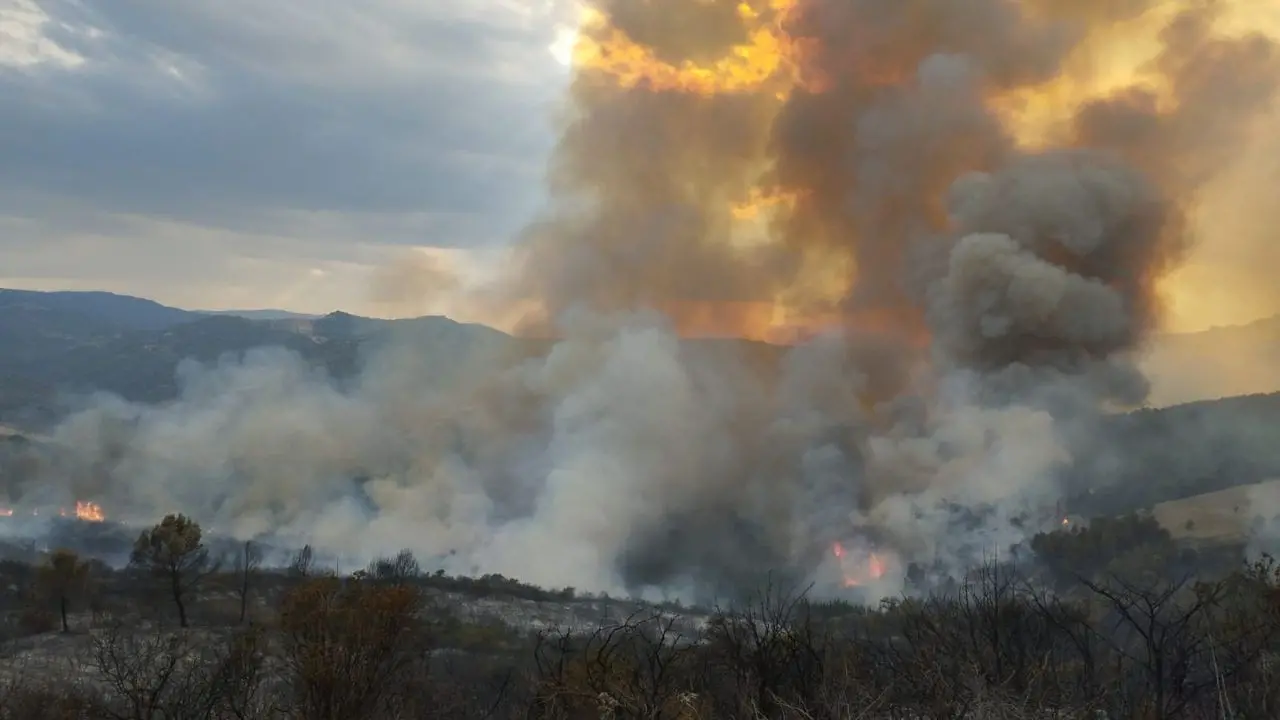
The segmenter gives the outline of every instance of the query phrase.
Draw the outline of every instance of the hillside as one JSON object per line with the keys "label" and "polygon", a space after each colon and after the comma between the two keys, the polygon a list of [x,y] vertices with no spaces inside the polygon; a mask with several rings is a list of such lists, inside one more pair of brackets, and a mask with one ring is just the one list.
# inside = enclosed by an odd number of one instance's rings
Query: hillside
{"label": "hillside", "polygon": [[[387,321],[335,312],[323,317],[274,309],[189,311],[162,305],[150,300],[102,292],[38,292],[0,289],[0,421],[36,427],[59,415],[67,395],[105,389],[130,399],[153,401],[171,397],[175,391],[174,370],[184,357],[210,362],[225,354],[265,345],[287,347],[339,377],[349,376],[376,342],[412,341],[445,363],[465,359],[473,345],[494,348],[508,344],[520,350],[536,350],[539,344],[522,342],[490,328],[431,317]],[[1245,325],[1215,328],[1198,333],[1157,335],[1147,346],[1143,363],[1153,382],[1152,405],[1177,405],[1198,400],[1280,390],[1280,316]],[[762,345],[754,355],[767,363],[776,358],[775,349]],[[732,341],[700,341],[689,345],[702,349],[725,345],[743,345]]]}
{"label": "hillside", "polygon": [[1079,439],[1072,451],[1075,462],[1063,480],[1072,493],[1069,503],[1073,513],[1088,515],[1114,514],[1240,485],[1254,483],[1280,476],[1280,392],[1201,401],[1165,408],[1145,409],[1111,417],[1091,435]]}
{"label": "hillside", "polygon": [[151,300],[105,292],[46,292],[0,289],[0,318],[7,320],[30,312],[34,318],[47,318],[53,315],[69,318],[77,317],[98,323],[103,327],[143,330],[159,330],[192,320],[200,314],[166,306]]}
{"label": "hillside", "polygon": [[[1280,480],[1271,480],[1206,493],[1186,498],[1159,503],[1151,509],[1156,520],[1175,537],[1199,543],[1222,543],[1245,542],[1273,524],[1280,511]],[[1273,532],[1264,532],[1264,536],[1274,536]]]}
{"label": "hillside", "polygon": [[[428,370],[429,382],[447,383],[451,371],[465,367],[480,354],[520,357],[547,351],[547,341],[518,339],[489,327],[432,316],[392,320],[367,318],[339,311],[320,317],[277,311],[185,311],[140,299],[101,293],[48,293],[0,290],[0,422],[38,432],[59,418],[81,398],[93,392],[110,392],[131,401],[154,403],[174,398],[179,390],[177,368],[184,359],[210,364],[225,356],[237,356],[254,348],[277,347],[291,350],[339,381],[351,378],[381,349],[393,344],[412,348],[413,362]],[[687,343],[686,350],[696,353],[736,352],[748,345],[752,361],[776,363],[779,349],[769,345],[728,340],[697,340]]]}
{"label": "hillside", "polygon": [[[340,381],[350,378],[387,344],[405,344],[413,351],[396,357],[422,365],[430,382],[448,382],[449,369],[464,368],[479,353],[535,354],[546,350],[546,341],[521,340],[484,326],[458,323],[440,316],[384,321],[336,312],[318,318],[279,311],[194,312],[163,306],[153,301],[103,293],[0,291],[0,424],[21,428],[25,436],[40,432],[88,392],[107,391],[132,401],[159,402],[173,398],[179,390],[177,368],[186,359],[209,363],[262,346],[287,348]],[[1280,476],[1280,393],[1190,403],[1114,416],[1102,427],[1077,438],[1071,452],[1076,461],[1063,478],[1074,514],[1112,514]],[[1213,353],[1242,358],[1280,358],[1280,318],[1245,326],[1155,338],[1151,351],[1152,363],[1164,369],[1166,381],[1174,370],[1188,373]],[[687,341],[685,351],[695,354],[732,353],[767,367],[778,361],[779,347],[728,340]],[[11,438],[0,445],[0,463],[20,476],[32,450]],[[1266,377],[1253,373],[1250,387],[1269,386]],[[1242,383],[1234,374],[1221,373],[1221,384]]]}
{"label": "hillside", "polygon": [[320,318],[272,311],[196,312],[167,307],[148,300],[104,293],[40,292],[0,290],[0,422],[37,430],[59,418],[80,396],[103,390],[133,401],[158,402],[173,398],[178,391],[177,368],[184,359],[209,363],[259,347],[281,347],[293,351],[337,379],[347,378],[357,372],[366,355],[387,342],[414,342],[424,349],[424,360],[445,368],[462,362],[476,349],[516,340],[484,326],[460,324],[441,316],[389,321],[364,318],[338,312]]}
{"label": "hillside", "polygon": [[1178,404],[1206,398],[1225,397],[1280,390],[1280,315],[1244,325],[1220,327],[1193,333],[1160,335],[1150,342],[1143,367],[1152,379],[1153,390],[1151,402],[1160,405]]}
{"label": "hillside", "polygon": [[201,310],[196,312],[206,315],[222,315],[242,317],[253,320],[313,320],[322,316],[312,314],[300,313],[277,309],[253,309],[249,310]]}

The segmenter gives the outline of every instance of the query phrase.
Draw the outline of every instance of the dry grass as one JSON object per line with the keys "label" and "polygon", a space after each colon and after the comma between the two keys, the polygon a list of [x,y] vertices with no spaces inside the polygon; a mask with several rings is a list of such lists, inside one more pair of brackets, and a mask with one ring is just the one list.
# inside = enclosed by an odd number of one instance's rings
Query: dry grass
{"label": "dry grass", "polygon": [[1251,525],[1256,517],[1261,516],[1269,520],[1280,508],[1280,479],[1267,482],[1245,485],[1158,504],[1152,510],[1157,521],[1176,538],[1203,543],[1246,541],[1250,534]]}

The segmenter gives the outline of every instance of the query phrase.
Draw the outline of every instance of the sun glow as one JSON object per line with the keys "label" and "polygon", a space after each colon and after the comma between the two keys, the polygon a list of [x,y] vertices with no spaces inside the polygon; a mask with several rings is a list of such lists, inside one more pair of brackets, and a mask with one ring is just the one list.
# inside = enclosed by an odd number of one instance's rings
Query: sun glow
{"label": "sun glow", "polygon": [[579,32],[577,28],[565,26],[556,27],[554,40],[548,49],[554,60],[560,65],[567,68],[572,66],[574,57],[574,51],[579,39]]}

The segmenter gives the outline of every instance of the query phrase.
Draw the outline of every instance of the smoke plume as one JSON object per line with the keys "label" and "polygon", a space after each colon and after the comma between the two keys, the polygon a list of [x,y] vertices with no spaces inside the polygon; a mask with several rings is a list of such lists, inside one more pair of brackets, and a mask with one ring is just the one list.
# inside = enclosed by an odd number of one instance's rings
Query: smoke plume
{"label": "smoke plume", "polygon": [[[896,592],[908,561],[957,565],[1051,520],[1072,443],[1107,409],[1142,404],[1148,391],[1134,358],[1161,319],[1160,284],[1194,242],[1188,221],[1203,187],[1238,156],[1241,139],[1272,101],[1280,67],[1274,40],[1218,28],[1226,3],[1062,2],[1055,0],[594,0],[584,18],[561,140],[548,170],[552,203],[517,241],[513,270],[471,302],[529,309],[520,330],[555,342],[479,350],[447,365],[425,363],[422,346],[406,341],[375,354],[357,380],[335,384],[284,353],[264,351],[210,368],[185,368],[181,398],[156,408],[106,401],[68,419],[56,434],[77,456],[63,472],[84,496],[140,516],[179,509],[239,537],[272,536],[358,557],[408,546],[451,572],[499,572],[545,585],[703,597],[747,586],[768,570],[816,580],[824,588],[871,582],[877,592]],[[1102,71],[1134,42],[1126,33],[1153,28],[1151,53],[1119,81]],[[697,336],[773,342],[714,342]]]}

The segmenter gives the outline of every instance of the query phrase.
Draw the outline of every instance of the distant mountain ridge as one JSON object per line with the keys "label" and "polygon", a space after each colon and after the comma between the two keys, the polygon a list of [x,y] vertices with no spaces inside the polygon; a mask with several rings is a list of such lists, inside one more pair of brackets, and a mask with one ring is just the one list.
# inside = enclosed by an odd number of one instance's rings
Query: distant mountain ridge
{"label": "distant mountain ridge", "polygon": [[1219,398],[1280,390],[1280,314],[1238,326],[1220,326],[1197,332],[1159,335],[1151,340],[1144,362],[1144,368],[1153,385],[1151,403],[1163,405],[1178,404],[1206,398]]}
{"label": "distant mountain ridge", "polygon": [[100,291],[56,291],[52,292],[0,289],[0,313],[19,311],[83,315],[117,327],[141,330],[158,330],[192,320],[194,314],[188,311],[166,306],[152,300]]}
{"label": "distant mountain ridge", "polygon": [[[449,368],[466,368],[477,350],[511,351],[521,356],[545,352],[550,342],[520,339],[483,325],[459,323],[440,316],[381,321],[338,311],[319,316],[277,310],[193,311],[173,308],[145,299],[100,292],[43,292],[0,290],[0,471],[0,476],[21,477],[20,469],[40,450],[39,435],[86,394],[105,390],[136,402],[164,402],[180,392],[175,369],[187,358],[207,363],[268,345],[291,350],[340,381],[353,377],[376,350],[388,343],[410,342],[414,351],[406,357],[426,369],[423,382],[448,382]],[[1106,492],[1089,491],[1070,500],[1083,511],[1108,513],[1280,476],[1280,393],[1232,397],[1280,387],[1280,320],[1279,316],[1247,325],[1153,338],[1151,354],[1158,369],[1180,389],[1179,371],[1189,378],[1221,378],[1220,388],[1229,388],[1239,375],[1226,365],[1220,374],[1204,371],[1223,356],[1249,361],[1253,381],[1272,385],[1207,395],[1220,399],[1112,416],[1102,437],[1127,449],[1121,460],[1102,452],[1080,452],[1064,486],[1091,489],[1095,478],[1112,478]],[[732,340],[689,341],[682,347],[694,353],[740,352],[744,346],[755,350],[740,357],[775,367],[781,348]]]}
{"label": "distant mountain ridge", "polygon": [[39,429],[61,416],[76,396],[99,391],[112,392],[132,401],[157,402],[173,398],[178,391],[175,369],[185,359],[211,363],[228,354],[240,354],[259,347],[280,347],[292,350],[338,379],[354,375],[368,351],[392,337],[416,338],[444,361],[455,360],[477,343],[515,342],[514,338],[486,326],[462,324],[441,316],[382,321],[339,312],[319,316],[275,310],[193,311],[169,307],[150,300],[104,292],[46,292],[0,289],[0,424]]}
{"label": "distant mountain ridge", "polygon": [[[479,346],[540,347],[546,342],[518,339],[487,326],[460,323],[438,316],[383,321],[338,311],[321,316],[275,309],[185,311],[147,299],[106,292],[55,291],[51,292],[0,289],[0,423],[32,428],[46,424],[64,411],[68,397],[95,391],[109,391],[131,400],[153,402],[169,399],[177,392],[175,369],[184,358],[212,363],[227,353],[237,354],[265,345],[291,349],[339,379],[354,374],[371,349],[394,338],[417,342],[436,367],[464,361],[470,349]],[[1198,399],[1280,390],[1280,320],[1279,316],[1240,326],[1221,327],[1195,333],[1161,335],[1152,339],[1147,365],[1154,382],[1153,404],[1176,404]],[[717,346],[744,344],[734,341],[697,341],[698,352],[718,352]],[[765,348],[758,356],[768,362],[777,350]]]}
{"label": "distant mountain ridge", "polygon": [[252,320],[313,320],[323,316],[313,314],[301,313],[277,309],[251,309],[247,310],[200,310],[195,312],[206,315],[226,315],[243,317]]}

